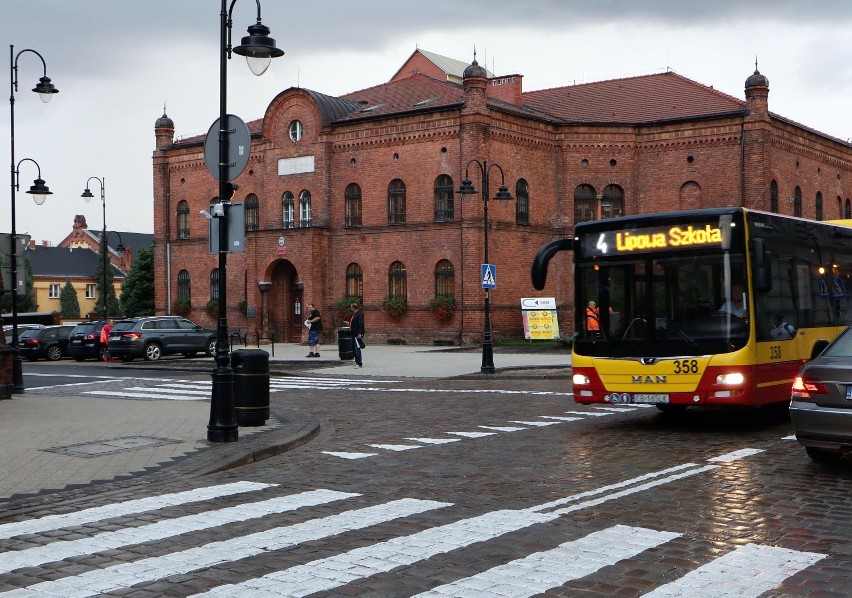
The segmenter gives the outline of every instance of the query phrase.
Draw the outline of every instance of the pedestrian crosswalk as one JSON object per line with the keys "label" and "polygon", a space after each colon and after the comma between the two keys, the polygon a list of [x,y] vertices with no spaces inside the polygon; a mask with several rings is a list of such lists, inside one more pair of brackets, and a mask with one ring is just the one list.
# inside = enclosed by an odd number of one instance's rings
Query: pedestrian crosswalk
{"label": "pedestrian crosswalk", "polygon": [[[615,580],[606,578],[604,568],[638,559],[645,561],[664,558],[668,546],[674,555],[682,555],[687,538],[683,530],[654,528],[610,521],[594,529],[579,527],[566,515],[699,477],[756,453],[734,452],[704,463],[685,463],[524,508],[499,509],[471,514],[464,505],[413,497],[373,499],[361,493],[320,488],[293,493],[276,484],[239,482],[114,503],[73,512],[0,525],[0,597],[80,598],[108,593],[127,594],[155,583],[156,591],[168,595],[221,596],[306,596],[323,590],[348,595],[358,590],[342,590],[380,575],[409,596],[440,597],[450,596],[529,597],[586,577],[613,585],[627,582],[625,567]],[[757,597],[829,556],[787,546],[732,542],[728,546],[717,543],[702,561],[674,558],[679,564],[656,569],[661,578],[640,580],[648,596],[720,596]],[[405,569],[433,561],[430,576],[407,575]],[[455,567],[439,557],[450,554],[464,558],[465,567]],[[542,538],[539,545],[529,543],[529,535]],[[505,557],[492,561],[500,546]]]}
{"label": "pedestrian crosswalk", "polygon": [[[190,401],[209,400],[212,392],[212,380],[168,380],[146,385],[126,385],[122,383],[114,388],[88,390],[81,394],[129,399]],[[270,393],[298,389],[336,389],[359,390],[387,390],[388,386],[399,381],[379,381],[368,379],[333,378],[311,377],[297,377],[278,377],[270,378],[269,389]]]}
{"label": "pedestrian crosswalk", "polygon": [[[112,378],[98,381],[99,388],[82,391],[84,395],[100,396],[128,399],[190,401],[210,400],[212,381],[208,379],[198,380],[170,380],[130,379]],[[400,380],[390,379],[379,380],[366,378],[288,376],[288,377],[270,377],[269,393],[282,392],[295,389],[312,390],[337,390],[349,392],[379,392],[427,394],[448,392],[447,390],[432,388],[400,387]],[[452,389],[453,394],[525,395],[530,396],[558,396],[571,397],[573,393],[545,391],[528,391],[485,388],[481,389]],[[103,388],[113,382],[113,387]]]}

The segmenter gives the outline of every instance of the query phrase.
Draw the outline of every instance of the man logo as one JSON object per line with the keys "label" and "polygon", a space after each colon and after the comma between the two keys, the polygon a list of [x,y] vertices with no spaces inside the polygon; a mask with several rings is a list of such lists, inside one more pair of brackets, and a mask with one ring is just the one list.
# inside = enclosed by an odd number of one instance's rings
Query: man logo
{"label": "man logo", "polygon": [[632,376],[632,383],[635,384],[667,383],[667,376],[662,375],[654,376],[643,376],[640,375],[636,376]]}

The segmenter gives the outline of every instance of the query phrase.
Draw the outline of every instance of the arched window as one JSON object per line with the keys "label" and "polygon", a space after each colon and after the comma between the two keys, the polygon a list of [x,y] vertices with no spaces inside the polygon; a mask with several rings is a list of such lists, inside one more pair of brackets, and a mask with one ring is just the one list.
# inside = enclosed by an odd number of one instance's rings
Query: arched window
{"label": "arched window", "polygon": [[574,194],[574,222],[577,223],[595,220],[596,216],[595,202],[596,196],[594,188],[590,185],[583,184],[576,187]]}
{"label": "arched window", "polygon": [[211,271],[210,276],[210,300],[219,300],[219,270],[220,269],[216,268]]}
{"label": "arched window", "polygon": [[303,228],[311,227],[312,223],[311,202],[311,193],[307,190],[303,190],[300,194],[300,218],[299,225]]}
{"label": "arched window", "polygon": [[282,196],[282,211],[283,217],[282,221],[284,229],[290,229],[295,228],[294,209],[294,194],[286,190]]}
{"label": "arched window", "polygon": [[793,200],[793,215],[797,217],[802,217],[802,192],[800,187],[796,185]]}
{"label": "arched window", "polygon": [[259,206],[258,197],[254,194],[249,194],[246,198],[244,203],[245,229],[246,232],[259,230]]}
{"label": "arched window", "polygon": [[770,184],[770,211],[774,213],[778,213],[779,206],[778,205],[778,185],[776,181],[772,180]]}
{"label": "arched window", "polygon": [[406,191],[405,184],[399,179],[395,179],[388,185],[388,224],[404,224],[406,221]]}
{"label": "arched window", "polygon": [[187,239],[190,237],[189,216],[189,205],[187,201],[180,201],[177,206],[177,239]]}
{"label": "arched window", "polygon": [[601,203],[601,218],[612,218],[619,217],[624,215],[624,193],[622,187],[612,184],[604,187]]}
{"label": "arched window", "polygon": [[436,264],[435,271],[435,296],[443,296],[454,297],[454,265],[448,260],[441,260]]}
{"label": "arched window", "polygon": [[516,223],[522,225],[529,225],[529,191],[528,184],[525,179],[518,179],[516,186],[515,194],[516,200]]}
{"label": "arched window", "polygon": [[347,266],[346,273],[346,297],[357,297],[363,299],[363,272],[360,266],[356,263],[352,263]]}
{"label": "arched window", "polygon": [[450,222],[454,220],[454,191],[452,178],[448,175],[439,175],[435,181],[434,188],[435,218],[435,222]]}
{"label": "arched window", "polygon": [[821,192],[817,192],[815,199],[815,220],[819,221],[823,220],[823,197]]}
{"label": "arched window", "polygon": [[181,270],[178,274],[178,299],[187,300],[187,301],[191,300],[191,285],[190,276],[187,270]]}
{"label": "arched window", "polygon": [[851,203],[849,198],[848,197],[845,201],[844,210],[844,219],[848,219],[852,218],[852,203]]}
{"label": "arched window", "polygon": [[345,218],[344,227],[360,227],[362,224],[362,193],[359,185],[352,183],[346,187],[344,195],[345,203]]}
{"label": "arched window", "polygon": [[396,261],[391,264],[388,275],[388,296],[398,298],[407,298],[407,274],[406,269],[403,263]]}

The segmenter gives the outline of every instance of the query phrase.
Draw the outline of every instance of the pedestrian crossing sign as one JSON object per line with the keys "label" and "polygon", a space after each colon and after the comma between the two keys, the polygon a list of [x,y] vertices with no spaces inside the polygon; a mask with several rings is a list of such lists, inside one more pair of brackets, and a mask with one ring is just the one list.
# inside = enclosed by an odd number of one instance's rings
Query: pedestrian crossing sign
{"label": "pedestrian crossing sign", "polygon": [[482,288],[486,289],[496,288],[496,268],[494,264],[482,264],[481,269]]}

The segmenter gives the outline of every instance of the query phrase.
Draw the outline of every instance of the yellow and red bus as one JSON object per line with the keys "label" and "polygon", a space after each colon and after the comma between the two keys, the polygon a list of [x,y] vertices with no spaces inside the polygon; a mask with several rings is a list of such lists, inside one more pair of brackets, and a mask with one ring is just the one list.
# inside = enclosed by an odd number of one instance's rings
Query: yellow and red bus
{"label": "yellow and red bus", "polygon": [[538,290],[545,286],[548,263],[558,251],[569,250],[574,254],[574,336],[572,352],[574,400],[579,403],[652,403],[663,411],[677,411],[693,405],[758,405],[789,400],[791,382],[801,364],[819,353],[852,319],[852,228],[836,223],[814,221],[740,208],[721,208],[620,217],[576,224],[573,238],[554,241],[540,248],[532,267],[533,284]]}

